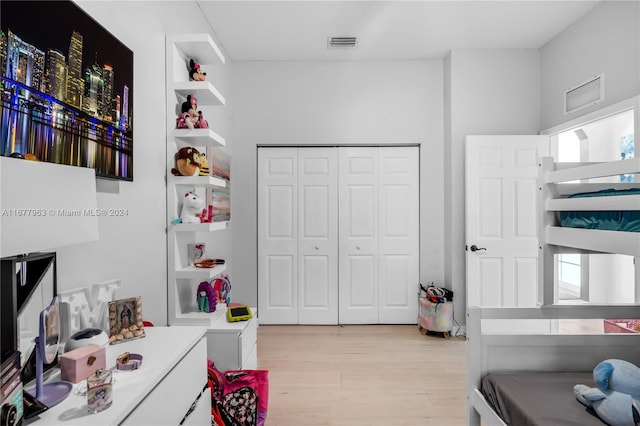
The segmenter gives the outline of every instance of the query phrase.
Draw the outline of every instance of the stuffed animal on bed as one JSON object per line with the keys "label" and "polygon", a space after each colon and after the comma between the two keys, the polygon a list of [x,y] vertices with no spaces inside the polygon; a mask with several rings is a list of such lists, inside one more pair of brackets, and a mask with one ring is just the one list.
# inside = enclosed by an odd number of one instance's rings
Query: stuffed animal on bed
{"label": "stuffed animal on bed", "polygon": [[592,408],[601,419],[611,426],[634,426],[640,423],[640,368],[628,361],[617,359],[609,359],[599,363],[593,370],[593,377],[597,387],[593,388],[582,384],[574,385],[574,394],[579,402],[588,407]]}

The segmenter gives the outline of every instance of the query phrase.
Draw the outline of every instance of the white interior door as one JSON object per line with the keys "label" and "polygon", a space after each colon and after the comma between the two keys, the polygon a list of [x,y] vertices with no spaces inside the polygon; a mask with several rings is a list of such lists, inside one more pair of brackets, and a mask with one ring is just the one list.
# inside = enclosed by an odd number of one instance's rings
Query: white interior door
{"label": "white interior door", "polygon": [[418,316],[418,305],[417,300],[419,277],[419,190],[418,162],[419,156],[418,147],[384,147],[379,149],[379,274],[379,322],[387,324],[395,323],[404,324],[414,323]]}
{"label": "white interior door", "polygon": [[392,323],[410,324],[416,322],[418,314],[419,250],[419,226],[418,147],[379,147],[375,148],[355,147],[341,149],[339,155],[339,218],[340,233],[339,242],[339,320],[341,324]]}
{"label": "white interior door", "polygon": [[296,148],[263,148],[258,150],[258,278],[258,311],[261,322],[269,324],[298,324],[298,202],[298,161]]}
{"label": "white interior door", "polygon": [[357,147],[359,148],[341,148],[339,154],[339,222],[340,226],[339,247],[339,320],[341,324],[373,324],[378,323],[379,244],[378,237],[378,194],[379,190],[378,177],[378,148]]}
{"label": "white interior door", "polygon": [[467,306],[535,306],[537,302],[538,249],[536,196],[537,190],[538,158],[549,153],[549,140],[547,136],[530,135],[466,136],[466,242]]}
{"label": "white interior door", "polygon": [[299,229],[298,262],[299,279],[298,292],[298,323],[303,324],[338,324],[338,266],[337,243],[338,226],[337,165],[337,148],[298,148],[298,217]]}

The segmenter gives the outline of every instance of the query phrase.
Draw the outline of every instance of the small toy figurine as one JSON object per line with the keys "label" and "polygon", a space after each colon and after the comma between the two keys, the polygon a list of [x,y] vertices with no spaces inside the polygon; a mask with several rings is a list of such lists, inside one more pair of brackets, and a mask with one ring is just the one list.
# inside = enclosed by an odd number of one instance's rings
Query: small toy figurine
{"label": "small toy figurine", "polygon": [[183,204],[180,216],[182,223],[202,223],[201,217],[202,217],[205,206],[205,202],[193,192],[189,192],[184,195]]}
{"label": "small toy figurine", "polygon": [[198,128],[208,128],[208,122],[203,118],[202,111],[198,111],[198,106],[197,99],[191,95],[187,95],[187,100],[181,105],[181,115],[177,117],[176,122],[177,128],[187,128],[191,129]]}
{"label": "small toy figurine", "polygon": [[206,157],[205,153],[200,153],[199,160],[200,165],[199,176],[209,176],[210,174],[208,160]]}
{"label": "small toy figurine", "polygon": [[190,147],[181,147],[175,155],[176,161],[176,168],[171,168],[171,173],[176,176],[195,176],[199,175],[200,169],[200,152],[196,148]]}
{"label": "small toy figurine", "polygon": [[206,73],[202,72],[200,64],[196,62],[192,59],[191,58],[189,64],[190,68],[189,75],[192,81],[204,81],[206,78]]}

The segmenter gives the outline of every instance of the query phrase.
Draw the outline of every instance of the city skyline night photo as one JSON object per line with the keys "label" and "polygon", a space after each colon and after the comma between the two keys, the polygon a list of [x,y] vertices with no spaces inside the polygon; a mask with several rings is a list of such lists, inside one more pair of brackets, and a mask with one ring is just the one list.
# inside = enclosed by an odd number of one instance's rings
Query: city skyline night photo
{"label": "city skyline night photo", "polygon": [[0,66],[2,82],[2,139],[0,143],[1,155],[34,155],[37,160],[95,168],[98,176],[127,180],[132,180],[133,104],[133,52],[71,1],[4,1],[0,3],[0,27],[2,31],[0,47]]}

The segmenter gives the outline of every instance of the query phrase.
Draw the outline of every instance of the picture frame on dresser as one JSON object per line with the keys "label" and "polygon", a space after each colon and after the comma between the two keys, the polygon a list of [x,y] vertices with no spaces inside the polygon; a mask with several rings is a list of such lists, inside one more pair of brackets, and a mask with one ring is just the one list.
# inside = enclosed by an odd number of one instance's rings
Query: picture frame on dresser
{"label": "picture frame on dresser", "polygon": [[134,298],[119,299],[108,303],[109,319],[109,344],[115,344],[122,343],[126,341],[145,337],[145,332],[143,324],[142,305],[141,297],[132,297]]}

